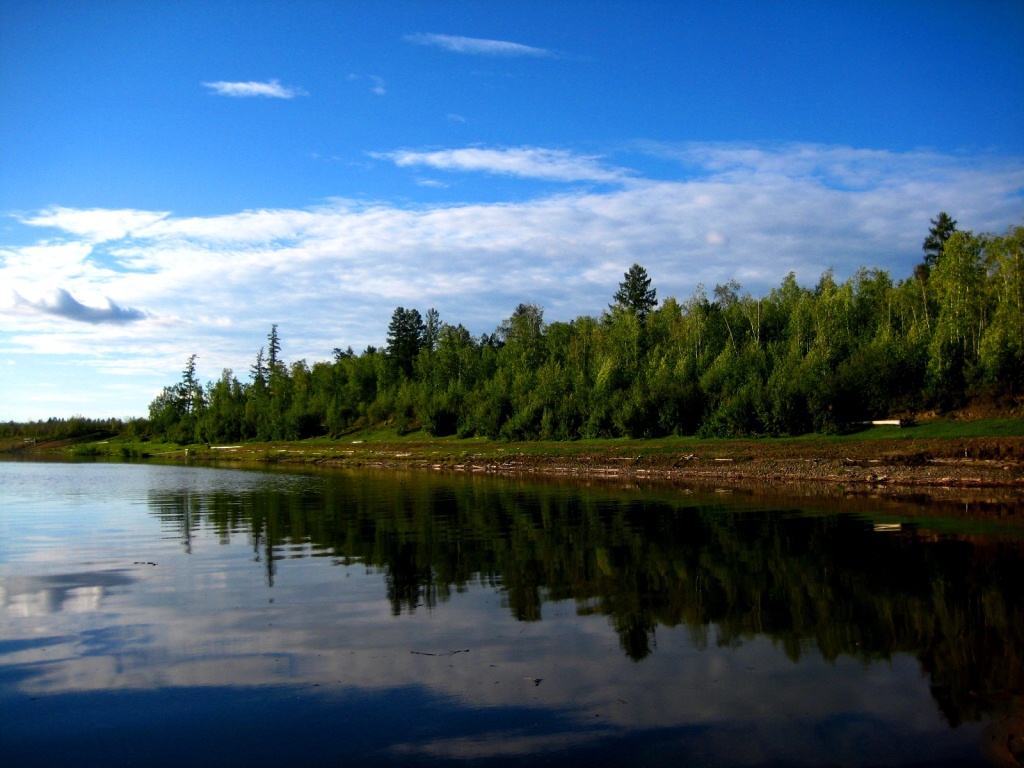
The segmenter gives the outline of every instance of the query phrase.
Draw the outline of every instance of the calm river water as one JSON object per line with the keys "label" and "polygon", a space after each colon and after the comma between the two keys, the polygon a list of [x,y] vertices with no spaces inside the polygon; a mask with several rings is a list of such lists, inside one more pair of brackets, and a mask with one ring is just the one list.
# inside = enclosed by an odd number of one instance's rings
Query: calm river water
{"label": "calm river water", "polygon": [[418,473],[292,473],[141,464],[0,462],[0,762],[5,766],[279,766],[450,765],[825,766],[990,765],[1024,711],[1024,527],[1015,506],[987,523],[941,516],[935,509],[840,497],[791,499],[680,488],[647,489],[543,483]]}

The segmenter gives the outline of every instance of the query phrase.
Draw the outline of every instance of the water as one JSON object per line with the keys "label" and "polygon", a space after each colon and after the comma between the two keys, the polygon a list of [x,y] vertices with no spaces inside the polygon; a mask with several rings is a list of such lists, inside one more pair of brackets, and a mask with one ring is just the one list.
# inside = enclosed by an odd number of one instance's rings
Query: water
{"label": "water", "polygon": [[1024,678],[1024,527],[1014,504],[988,523],[906,503],[716,493],[712,490],[589,487],[413,473],[277,473],[176,466],[0,462],[0,762],[9,766],[555,765],[812,766],[990,765],[991,743],[1020,717]]}

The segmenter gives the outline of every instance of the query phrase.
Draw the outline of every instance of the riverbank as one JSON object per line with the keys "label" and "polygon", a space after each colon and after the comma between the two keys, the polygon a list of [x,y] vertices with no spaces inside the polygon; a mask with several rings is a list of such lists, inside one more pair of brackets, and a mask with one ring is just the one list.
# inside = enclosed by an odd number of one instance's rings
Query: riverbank
{"label": "riverbank", "polygon": [[568,477],[657,478],[676,481],[786,483],[811,482],[869,487],[1000,488],[1024,489],[1024,419],[928,424],[907,428],[875,427],[849,435],[735,440],[672,437],[646,440],[624,439],[504,443],[483,439],[431,438],[419,433],[400,435],[392,430],[366,431],[335,439],[324,438],[297,442],[181,446],[116,438],[96,441],[8,444],[6,453],[135,459],[188,460],[419,469],[501,475],[526,474]]}
{"label": "riverbank", "polygon": [[318,446],[215,447],[189,456],[222,461],[264,461],[389,468],[410,468],[503,475],[530,474],[569,477],[612,477],[702,481],[813,482],[866,485],[959,487],[963,488],[1018,487],[1024,490],[1024,439],[981,439],[952,441],[923,440],[897,445],[885,440],[835,444],[813,439],[783,443],[754,441],[716,441],[712,444],[674,446],[660,441],[573,445],[519,444],[474,446],[475,450],[455,452],[430,444],[395,443],[335,449]]}

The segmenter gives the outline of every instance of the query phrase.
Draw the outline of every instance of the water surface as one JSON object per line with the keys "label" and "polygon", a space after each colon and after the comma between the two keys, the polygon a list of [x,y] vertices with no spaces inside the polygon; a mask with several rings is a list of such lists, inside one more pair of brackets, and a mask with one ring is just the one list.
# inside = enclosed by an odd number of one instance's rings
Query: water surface
{"label": "water surface", "polygon": [[801,501],[680,488],[642,490],[405,473],[278,473],[179,466],[0,462],[0,752],[6,765],[524,765],[823,766],[990,765],[981,749],[992,721],[1021,714],[1024,545],[1017,507],[1005,508],[1007,523],[942,519],[931,509],[809,497]]}

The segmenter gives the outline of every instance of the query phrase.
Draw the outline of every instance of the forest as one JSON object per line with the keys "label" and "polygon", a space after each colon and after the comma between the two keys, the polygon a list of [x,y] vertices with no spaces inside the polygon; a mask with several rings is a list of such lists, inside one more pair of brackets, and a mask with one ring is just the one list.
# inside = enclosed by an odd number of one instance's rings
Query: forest
{"label": "forest", "polygon": [[801,286],[792,272],[765,296],[755,299],[733,280],[708,292],[701,284],[685,300],[659,298],[644,267],[633,264],[600,317],[582,316],[568,322],[545,323],[541,306],[521,303],[492,333],[475,338],[464,326],[443,321],[435,310],[394,309],[383,349],[369,347],[360,354],[336,347],[332,361],[286,363],[277,324],[272,326],[244,381],[229,370],[204,385],[196,377],[196,355],[189,357],[180,381],[165,388],[150,406],[147,433],[181,443],[292,440],[341,434],[386,423],[403,433],[419,429],[430,435],[482,436],[509,440],[647,437],[680,434],[708,437],[770,436],[836,432],[859,420],[910,416],[923,410],[950,410],[977,401],[1016,398],[1024,391],[1024,226],[1011,226],[1002,236],[961,231],[944,212],[935,219],[923,244],[924,258],[907,277],[895,283],[886,270],[863,268],[841,283],[826,271],[814,287]]}
{"label": "forest", "polygon": [[332,361],[285,363],[277,325],[273,325],[244,382],[229,369],[204,386],[196,377],[196,354],[189,357],[180,379],[150,403],[148,419],[51,418],[45,421],[0,424],[0,438],[47,439],[123,434],[187,444],[250,440],[269,441],[340,435],[385,424],[404,434],[421,428],[428,435],[518,440],[693,435],[700,437],[780,436],[840,432],[861,421],[959,409],[976,404],[1020,404],[1024,386],[1024,226],[1010,226],[1001,236],[956,230],[956,221],[944,212],[934,219],[923,243],[924,260],[897,283],[883,270],[862,268],[840,284],[828,270],[812,289],[799,285],[792,272],[764,297],[754,298],[734,281],[715,286],[710,296],[701,284],[682,302],[670,297],[660,303],[644,267],[633,264],[602,315],[546,324],[541,306],[522,304],[490,334],[475,338],[460,324],[443,323],[436,310],[394,309],[384,349],[369,347],[361,354],[335,347]]}

